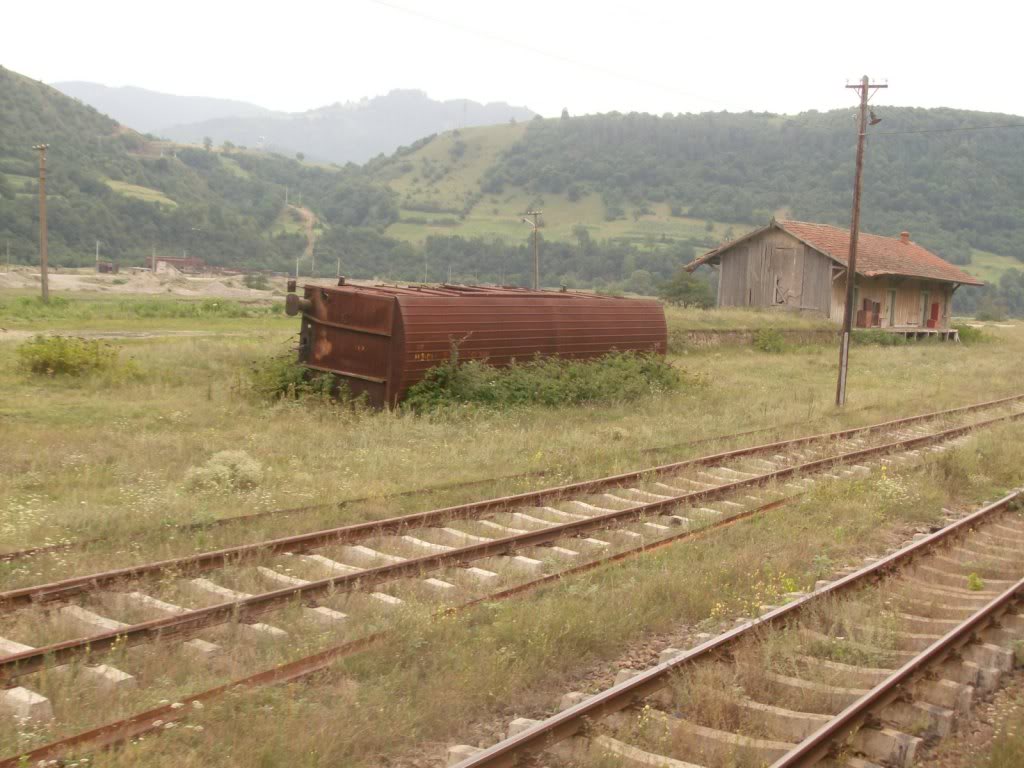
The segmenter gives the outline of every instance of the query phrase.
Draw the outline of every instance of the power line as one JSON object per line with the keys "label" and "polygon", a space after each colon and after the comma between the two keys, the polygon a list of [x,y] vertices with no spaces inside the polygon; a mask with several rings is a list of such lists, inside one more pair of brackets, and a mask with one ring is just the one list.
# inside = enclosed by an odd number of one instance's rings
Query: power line
{"label": "power line", "polygon": [[708,103],[724,106],[724,101],[681,90],[664,83],[621,72],[599,64],[575,59],[560,53],[544,49],[487,31],[471,27],[452,20],[432,15],[385,0],[365,0],[389,9],[497,42],[578,67],[588,69],[626,81],[630,81]]}

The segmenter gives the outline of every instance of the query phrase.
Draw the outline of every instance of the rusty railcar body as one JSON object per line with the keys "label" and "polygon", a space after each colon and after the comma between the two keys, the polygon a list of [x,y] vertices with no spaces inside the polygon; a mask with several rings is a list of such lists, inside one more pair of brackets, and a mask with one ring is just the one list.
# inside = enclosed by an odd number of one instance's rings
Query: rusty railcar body
{"label": "rusty railcar body", "polygon": [[453,345],[457,345],[459,360],[484,360],[497,367],[531,359],[537,355],[581,359],[597,357],[614,350],[666,353],[667,329],[663,308],[657,300],[609,297],[586,293],[469,286],[371,286],[342,284],[336,287],[306,285],[303,296],[289,295],[288,313],[302,313],[299,361],[311,369],[333,373],[345,379],[354,394],[365,393],[375,406],[393,406],[433,367],[451,358]]}

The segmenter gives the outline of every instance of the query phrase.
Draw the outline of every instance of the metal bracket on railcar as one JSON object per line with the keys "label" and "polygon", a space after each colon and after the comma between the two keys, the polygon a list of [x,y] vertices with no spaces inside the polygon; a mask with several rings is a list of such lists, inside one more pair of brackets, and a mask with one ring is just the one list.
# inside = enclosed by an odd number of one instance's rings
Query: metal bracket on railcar
{"label": "metal bracket on railcar", "polygon": [[301,312],[306,312],[312,309],[312,302],[306,298],[298,296],[294,291],[296,290],[296,281],[290,280],[287,286],[289,293],[286,295],[285,306],[286,315],[293,316],[297,315]]}

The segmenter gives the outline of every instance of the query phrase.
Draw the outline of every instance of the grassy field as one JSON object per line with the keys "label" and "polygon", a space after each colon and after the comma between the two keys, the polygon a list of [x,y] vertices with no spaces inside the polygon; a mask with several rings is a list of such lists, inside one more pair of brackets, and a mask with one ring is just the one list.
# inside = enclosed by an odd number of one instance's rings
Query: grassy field
{"label": "grassy field", "polygon": [[595,239],[624,238],[640,242],[667,239],[698,239],[711,245],[725,240],[729,232],[739,232],[735,225],[714,222],[709,232],[703,220],[671,216],[668,203],[651,204],[649,213],[641,214],[628,206],[626,218],[605,222],[605,210],[600,195],[590,194],[572,202],[564,195],[532,196],[522,190],[511,189],[499,194],[480,194],[480,179],[499,154],[523,136],[526,124],[471,128],[440,134],[426,145],[403,157],[394,159],[377,172],[376,178],[397,192],[402,218],[387,229],[389,235],[412,242],[420,242],[432,234],[495,238],[514,241],[524,240],[530,232],[519,216],[525,210],[538,207],[544,210],[543,236],[560,241],[572,240],[574,227],[584,225]]}
{"label": "grassy field", "polygon": [[[18,339],[0,339],[0,536],[4,550],[69,540],[100,539],[83,551],[3,565],[2,587],[480,498],[674,460],[738,443],[716,436],[763,427],[765,432],[742,443],[873,422],[1018,392],[1024,328],[987,329],[987,344],[854,348],[847,409],[833,407],[835,352],[832,346],[802,346],[775,355],[746,346],[687,349],[671,361],[688,373],[693,385],[631,404],[498,412],[470,409],[435,417],[344,410],[313,402],[260,402],[250,395],[246,372],[269,355],[291,355],[298,321],[268,313],[201,316],[170,299],[104,300],[83,298],[30,317],[0,308],[0,328],[15,320],[19,330],[136,330],[142,322],[154,336],[112,340],[130,373],[69,380],[28,375],[18,364]],[[400,637],[380,653],[351,658],[317,681],[228,698],[193,718],[204,730],[180,728],[103,759],[109,765],[378,765],[384,758],[491,736],[474,725],[516,715],[546,709],[594,664],[612,661],[648,632],[665,630],[680,621],[705,627],[742,612],[790,579],[805,586],[821,575],[822,563],[855,562],[951,504],[980,499],[1021,480],[1021,426],[980,437],[951,458],[902,481],[905,491],[878,502],[874,479],[825,487],[807,503],[767,520],[734,527],[708,543],[683,546],[584,578],[521,601],[485,607],[444,623],[416,610],[400,619]],[[259,468],[259,483],[245,491],[217,492],[190,487],[189,471],[227,449],[244,451]],[[344,508],[184,534],[173,526],[278,508],[363,496],[374,499]],[[763,313],[671,312],[674,328],[743,327],[767,324]],[[161,677],[183,700],[196,682],[185,660],[170,655]],[[481,488],[449,490],[402,500],[381,498],[389,492],[490,478]],[[309,652],[325,639],[299,634],[291,655]],[[543,481],[501,478],[541,470],[548,472]],[[84,726],[116,713],[99,707]],[[224,673],[211,671],[204,683],[218,683]],[[435,707],[437,690],[445,690],[445,707]],[[209,333],[204,336],[158,335],[185,331]],[[608,604],[624,606],[609,617]]]}
{"label": "grassy field", "polygon": [[173,207],[178,206],[176,202],[158,190],[146,187],[115,180],[107,179],[106,184],[113,190],[121,194],[148,202],[155,202]]}
{"label": "grassy field", "polygon": [[1024,262],[1012,257],[999,255],[975,249],[972,252],[972,259],[970,264],[964,267],[967,272],[991,284],[998,284],[1003,273],[1009,270],[1015,270],[1024,271]]}

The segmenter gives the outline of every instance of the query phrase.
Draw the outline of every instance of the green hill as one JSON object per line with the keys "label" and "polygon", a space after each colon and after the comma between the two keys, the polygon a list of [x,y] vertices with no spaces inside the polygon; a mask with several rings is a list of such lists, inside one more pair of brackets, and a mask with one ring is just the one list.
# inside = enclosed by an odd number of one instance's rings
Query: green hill
{"label": "green hill", "polygon": [[288,269],[307,244],[303,233],[280,228],[287,185],[295,196],[318,200],[318,209],[346,226],[376,226],[395,217],[390,193],[362,183],[359,171],[306,166],[293,159],[234,148],[216,151],[158,141],[120,126],[113,120],[43,84],[0,67],[0,241],[8,241],[16,261],[34,261],[37,248],[37,154],[31,146],[47,142],[50,258],[58,265],[90,264],[96,240],[101,241],[104,257],[141,265],[151,252],[178,254],[185,250],[214,264],[260,268]]}
{"label": "green hill", "polygon": [[[665,116],[611,114],[529,122],[527,126],[497,126],[444,134],[370,167],[375,178],[398,192],[402,218],[439,226],[421,212],[460,216],[458,223],[440,222],[450,231],[515,233],[516,214],[529,205],[542,205],[548,213],[549,237],[566,238],[575,224],[584,224],[603,236],[692,236],[696,223],[727,222],[738,230],[763,223],[776,212],[803,219],[846,224],[849,217],[855,136],[848,110],[787,116],[748,113]],[[866,163],[863,226],[884,233],[906,229],[953,261],[967,263],[974,248],[1024,259],[1024,131],[1014,116],[945,109],[884,108],[884,121],[870,137]],[[404,237],[423,236],[413,226],[396,224],[390,231]],[[1018,129],[971,131],[975,127],[1017,123]]]}

